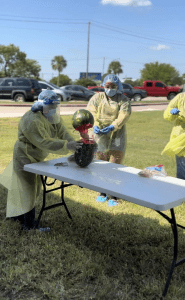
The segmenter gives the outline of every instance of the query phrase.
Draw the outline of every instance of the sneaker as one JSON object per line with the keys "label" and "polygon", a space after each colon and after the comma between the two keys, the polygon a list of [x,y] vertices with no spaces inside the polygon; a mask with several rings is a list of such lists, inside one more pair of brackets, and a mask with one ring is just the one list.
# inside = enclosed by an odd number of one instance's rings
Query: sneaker
{"label": "sneaker", "polygon": [[21,225],[21,230],[26,231],[34,230],[38,230],[40,232],[49,232],[50,231],[50,227],[46,227],[42,228],[38,227],[33,227],[31,228],[24,225]]}
{"label": "sneaker", "polygon": [[50,227],[46,227],[44,228],[38,228],[38,231],[41,232],[49,232],[50,231]]}
{"label": "sneaker", "polygon": [[105,202],[107,199],[107,195],[102,193],[97,197],[96,201],[99,202]]}
{"label": "sneaker", "polygon": [[109,200],[108,201],[108,205],[109,207],[118,205],[118,203],[116,199],[111,199]]}

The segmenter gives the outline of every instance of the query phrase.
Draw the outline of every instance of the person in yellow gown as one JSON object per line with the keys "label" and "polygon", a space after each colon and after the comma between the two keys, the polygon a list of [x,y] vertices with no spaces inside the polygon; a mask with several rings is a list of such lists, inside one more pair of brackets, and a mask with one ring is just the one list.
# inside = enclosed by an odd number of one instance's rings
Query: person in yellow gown
{"label": "person in yellow gown", "polygon": [[[23,229],[29,230],[35,227],[35,203],[41,188],[41,181],[40,176],[35,174],[24,171],[24,165],[43,161],[49,153],[53,153],[61,155],[67,154],[70,150],[74,151],[82,146],[80,143],[75,141],[68,133],[60,117],[60,102],[56,94],[53,91],[47,90],[40,93],[38,97],[38,101],[34,103],[30,111],[26,112],[21,119],[18,126],[18,139],[15,144],[13,154],[13,160],[1,176],[0,181],[1,184],[1,178],[6,177],[7,173],[12,176],[8,180],[8,192],[6,217],[9,218],[20,221],[22,230]],[[40,231],[48,231],[50,228],[39,228]]]}
{"label": "person in yellow gown", "polygon": [[[96,157],[98,159],[120,164],[124,157],[126,148],[126,124],[131,114],[131,106],[130,101],[123,93],[123,87],[119,77],[113,74],[109,74],[104,78],[103,85],[106,92],[101,92],[94,95],[88,102],[87,109],[93,114],[94,118],[94,124],[93,131],[89,131],[90,136],[95,140],[98,146]],[[101,193],[96,200],[99,202],[103,202],[107,200],[107,194]],[[117,203],[115,196],[110,198],[113,198],[108,201],[109,206],[116,205]]]}
{"label": "person in yellow gown", "polygon": [[167,144],[162,152],[162,155],[165,154],[176,161],[176,177],[181,179],[185,179],[185,93],[180,93],[171,100],[167,108],[164,113],[164,119],[175,123],[174,124],[170,137],[170,141]]}

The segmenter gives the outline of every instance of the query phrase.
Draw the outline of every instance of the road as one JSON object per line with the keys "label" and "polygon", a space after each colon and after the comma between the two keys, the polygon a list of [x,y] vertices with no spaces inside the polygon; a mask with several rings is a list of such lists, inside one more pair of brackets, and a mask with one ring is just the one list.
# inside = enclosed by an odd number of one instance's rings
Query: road
{"label": "road", "polygon": [[[0,104],[0,118],[15,117],[20,117],[24,115],[24,113],[30,110],[30,105],[29,105],[21,106],[23,105],[18,106],[11,104],[6,104],[6,106],[2,104]],[[139,104],[134,103],[132,106],[132,112],[136,112],[149,111],[165,110],[168,104],[169,103],[164,104],[162,103],[156,104],[152,104],[146,103],[148,104],[137,103]],[[61,110],[61,115],[70,115],[74,114],[75,111],[79,109],[85,109],[86,107],[86,105],[82,105],[78,104],[80,105],[71,106],[67,105],[65,106],[61,105],[61,107],[60,112]]]}

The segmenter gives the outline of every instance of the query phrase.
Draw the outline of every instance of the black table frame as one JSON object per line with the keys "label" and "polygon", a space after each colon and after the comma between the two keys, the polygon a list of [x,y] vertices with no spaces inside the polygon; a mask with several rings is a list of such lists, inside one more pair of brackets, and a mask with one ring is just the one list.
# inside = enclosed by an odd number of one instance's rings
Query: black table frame
{"label": "black table frame", "polygon": [[[56,182],[56,178],[52,183],[47,183],[47,176],[40,175],[43,187],[43,204],[36,223],[36,227],[40,226],[39,225],[40,220],[44,211],[47,210],[60,206],[64,206],[65,209],[69,218],[72,219],[72,217],[68,209],[64,199],[64,188],[74,185],[69,183],[65,184],[63,180],[60,186],[56,188],[47,190],[47,186],[51,186]],[[185,227],[176,223],[176,219],[174,209],[170,209],[171,214],[171,218],[162,212],[157,210],[155,211],[168,221],[171,225],[172,230],[174,239],[174,243],[173,250],[174,248],[173,255],[173,259],[168,273],[167,280],[161,297],[165,297],[168,291],[174,269],[185,262],[185,258],[181,259],[182,260],[177,261],[178,251],[178,227],[185,229]],[[46,207],[46,194],[48,193],[60,189],[61,191],[61,202],[51,205]]]}

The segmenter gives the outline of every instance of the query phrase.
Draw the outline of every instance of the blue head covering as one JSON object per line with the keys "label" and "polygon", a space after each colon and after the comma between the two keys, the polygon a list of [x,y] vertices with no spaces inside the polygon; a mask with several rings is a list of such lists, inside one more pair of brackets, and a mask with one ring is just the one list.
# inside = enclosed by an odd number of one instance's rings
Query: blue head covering
{"label": "blue head covering", "polygon": [[60,101],[57,96],[53,91],[49,90],[45,90],[41,92],[38,97],[38,101],[33,104],[31,108],[32,112],[43,111],[43,105],[54,104],[59,104],[60,102]]}
{"label": "blue head covering", "polygon": [[121,93],[123,92],[123,87],[121,82],[118,76],[113,74],[108,74],[104,79],[102,86],[103,84],[103,88],[107,82],[110,82],[115,84],[115,86],[116,84],[118,88],[118,92]]}
{"label": "blue head covering", "polygon": [[41,92],[38,97],[38,100],[43,100],[43,104],[52,104],[56,103],[56,104],[58,103],[59,105],[60,101],[60,99],[59,101],[57,94],[50,90],[45,90]]}

